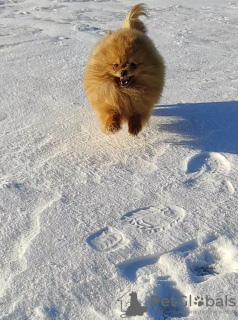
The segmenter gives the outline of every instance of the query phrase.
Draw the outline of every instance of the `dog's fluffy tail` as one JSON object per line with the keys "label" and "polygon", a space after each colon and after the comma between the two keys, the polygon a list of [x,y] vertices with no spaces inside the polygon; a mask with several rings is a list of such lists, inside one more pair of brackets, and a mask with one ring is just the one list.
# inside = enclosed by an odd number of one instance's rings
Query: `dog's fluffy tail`
{"label": "dog's fluffy tail", "polygon": [[141,32],[146,33],[146,28],[143,22],[140,20],[139,19],[140,16],[147,16],[147,7],[145,4],[141,3],[136,5],[130,10],[130,11],[123,22],[122,27],[123,28],[131,29],[135,29]]}

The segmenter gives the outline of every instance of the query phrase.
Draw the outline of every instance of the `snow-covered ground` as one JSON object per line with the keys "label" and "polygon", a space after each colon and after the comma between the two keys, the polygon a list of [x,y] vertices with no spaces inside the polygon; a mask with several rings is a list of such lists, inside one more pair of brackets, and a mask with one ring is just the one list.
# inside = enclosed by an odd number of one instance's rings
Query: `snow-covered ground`
{"label": "snow-covered ground", "polygon": [[[149,126],[136,138],[129,136],[126,129],[113,136],[103,135],[100,131],[97,118],[86,99],[83,89],[84,68],[92,47],[105,31],[119,27],[126,13],[138,1],[114,0],[110,1],[64,0],[0,0],[0,199],[1,248],[0,267],[0,320],[36,320],[51,319],[74,320],[121,319],[130,304],[130,292],[136,292],[141,306],[147,306],[147,312],[131,319],[215,319],[230,320],[238,318],[238,113],[237,74],[238,56],[237,17],[238,1],[212,0],[155,0],[147,1],[150,15],[146,22],[151,37],[164,57],[167,67],[166,86],[160,105],[156,106]],[[173,305],[171,298],[177,298],[185,296]]]}

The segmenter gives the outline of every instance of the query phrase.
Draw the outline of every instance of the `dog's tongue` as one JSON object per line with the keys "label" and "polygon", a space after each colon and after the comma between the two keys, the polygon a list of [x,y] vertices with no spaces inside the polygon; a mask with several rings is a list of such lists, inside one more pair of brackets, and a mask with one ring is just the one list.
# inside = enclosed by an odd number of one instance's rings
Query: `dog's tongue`
{"label": "dog's tongue", "polygon": [[120,77],[120,81],[123,82],[125,82],[129,80],[129,78],[127,77]]}

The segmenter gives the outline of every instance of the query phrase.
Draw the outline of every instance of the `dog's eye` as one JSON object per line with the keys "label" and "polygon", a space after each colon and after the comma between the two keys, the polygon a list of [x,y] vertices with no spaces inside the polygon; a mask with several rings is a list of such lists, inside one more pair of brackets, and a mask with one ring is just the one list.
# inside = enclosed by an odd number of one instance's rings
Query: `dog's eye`
{"label": "dog's eye", "polygon": [[118,64],[114,64],[113,67],[115,70],[118,66]]}
{"label": "dog's eye", "polygon": [[135,63],[131,63],[130,66],[132,69],[136,69],[137,65]]}

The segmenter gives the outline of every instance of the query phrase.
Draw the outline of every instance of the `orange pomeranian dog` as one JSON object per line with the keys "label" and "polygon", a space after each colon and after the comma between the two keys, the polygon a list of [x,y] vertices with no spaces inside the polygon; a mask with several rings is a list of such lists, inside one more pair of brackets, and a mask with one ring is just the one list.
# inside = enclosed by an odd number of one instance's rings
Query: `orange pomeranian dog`
{"label": "orange pomeranian dog", "polygon": [[137,135],[148,121],[154,105],[157,103],[161,96],[164,85],[165,67],[163,60],[152,41],[146,34],[146,27],[139,17],[146,14],[146,6],[142,4],[135,5],[126,17],[120,29],[115,32],[109,31],[96,45],[93,49],[86,67],[84,81],[85,90],[89,101],[97,113],[100,121],[102,130],[106,133],[114,133],[121,129],[122,122],[128,122],[128,130],[130,134]]}

